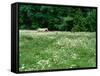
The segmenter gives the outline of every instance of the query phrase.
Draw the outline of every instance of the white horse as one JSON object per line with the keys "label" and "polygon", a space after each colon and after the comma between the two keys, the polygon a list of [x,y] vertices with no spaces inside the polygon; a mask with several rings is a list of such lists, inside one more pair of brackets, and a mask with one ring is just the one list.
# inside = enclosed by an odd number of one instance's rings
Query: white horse
{"label": "white horse", "polygon": [[48,30],[48,28],[38,28],[37,31],[40,32],[47,32]]}

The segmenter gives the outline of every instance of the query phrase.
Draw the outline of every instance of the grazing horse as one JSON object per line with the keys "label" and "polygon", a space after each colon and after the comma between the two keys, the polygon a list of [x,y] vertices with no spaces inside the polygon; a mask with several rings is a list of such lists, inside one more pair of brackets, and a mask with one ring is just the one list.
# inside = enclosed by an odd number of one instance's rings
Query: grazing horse
{"label": "grazing horse", "polygon": [[48,28],[38,28],[37,31],[40,32],[48,32]]}

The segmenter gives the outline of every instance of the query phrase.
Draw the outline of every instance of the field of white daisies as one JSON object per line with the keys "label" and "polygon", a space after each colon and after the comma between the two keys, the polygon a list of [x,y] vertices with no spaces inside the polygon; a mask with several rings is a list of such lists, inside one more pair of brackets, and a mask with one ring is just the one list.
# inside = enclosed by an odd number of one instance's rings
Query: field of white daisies
{"label": "field of white daisies", "polygon": [[57,31],[49,32],[51,31],[45,32],[41,32],[26,30],[20,30],[19,33],[19,71],[31,71],[42,70],[59,69],[79,68],[94,67],[96,66],[96,33],[94,32],[65,32]]}

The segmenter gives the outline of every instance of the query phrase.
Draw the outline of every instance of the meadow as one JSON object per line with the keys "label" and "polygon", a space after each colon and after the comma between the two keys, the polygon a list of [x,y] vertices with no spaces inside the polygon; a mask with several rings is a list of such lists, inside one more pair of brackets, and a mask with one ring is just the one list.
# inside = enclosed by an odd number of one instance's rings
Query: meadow
{"label": "meadow", "polygon": [[79,68],[96,67],[96,32],[73,32],[55,31],[41,32],[29,30],[20,30],[19,33],[19,71],[33,71],[42,70],[59,69],[64,69]]}

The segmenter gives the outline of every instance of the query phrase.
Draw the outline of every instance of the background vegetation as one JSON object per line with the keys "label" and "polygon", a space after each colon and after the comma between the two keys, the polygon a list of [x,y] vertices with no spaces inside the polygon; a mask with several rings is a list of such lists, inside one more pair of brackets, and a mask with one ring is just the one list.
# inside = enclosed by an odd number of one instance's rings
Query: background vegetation
{"label": "background vegetation", "polygon": [[87,31],[92,32],[96,31],[96,9],[94,8],[78,7],[69,7],[59,6],[61,7],[57,6],[51,6],[35,5],[36,6],[30,5],[20,5],[19,12],[19,28],[22,29],[32,29],[34,30],[38,28],[43,28],[45,27],[49,29],[50,30],[68,31]]}

